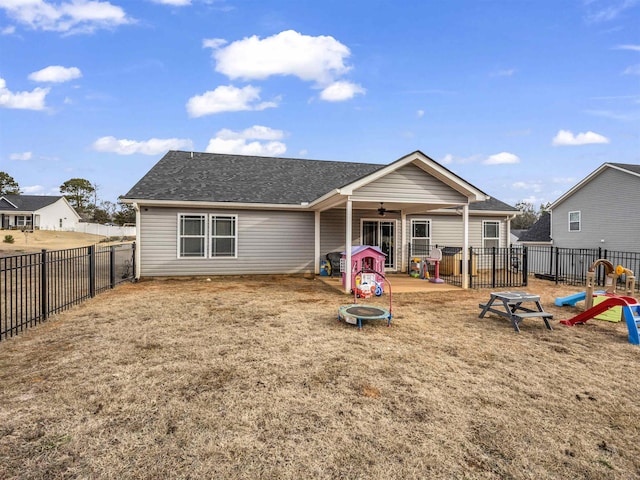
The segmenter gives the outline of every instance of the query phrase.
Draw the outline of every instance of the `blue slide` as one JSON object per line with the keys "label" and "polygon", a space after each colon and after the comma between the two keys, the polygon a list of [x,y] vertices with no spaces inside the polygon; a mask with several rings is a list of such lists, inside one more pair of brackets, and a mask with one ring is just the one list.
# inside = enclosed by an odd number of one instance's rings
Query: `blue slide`
{"label": "blue slide", "polygon": [[564,297],[559,297],[555,299],[555,306],[575,306],[577,302],[585,300],[586,296],[586,292],[582,292]]}

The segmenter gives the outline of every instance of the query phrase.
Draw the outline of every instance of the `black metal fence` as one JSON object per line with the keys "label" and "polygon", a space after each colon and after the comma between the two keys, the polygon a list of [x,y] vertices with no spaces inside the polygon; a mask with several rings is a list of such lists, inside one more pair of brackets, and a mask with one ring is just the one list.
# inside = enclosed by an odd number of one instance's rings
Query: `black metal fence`
{"label": "black metal fence", "polygon": [[[537,277],[571,285],[584,285],[586,281],[586,274],[593,263],[599,259],[606,259],[615,266],[620,265],[633,272],[637,278],[640,274],[640,252],[629,252],[611,251],[603,248],[583,249],[574,249],[549,246],[528,246],[529,272]],[[598,285],[604,285],[606,273],[601,265],[596,268],[596,281]],[[636,282],[636,290],[640,290],[640,282]]]}
{"label": "black metal fence", "polygon": [[[524,287],[528,285],[528,275],[534,275],[539,278],[572,285],[585,285],[588,269],[597,259],[606,259],[616,266],[621,265],[640,278],[640,253],[613,251],[600,248],[589,249],[563,248],[548,246],[523,246],[516,245],[505,248],[469,248],[468,281],[469,288]],[[462,247],[436,246],[442,250],[442,259],[440,263],[440,276],[448,283],[462,287]],[[423,247],[409,244],[409,263],[416,257],[422,260],[431,257],[432,247]],[[601,286],[605,284],[606,273],[601,265],[596,268],[596,283]],[[430,264],[429,271],[430,275],[435,275],[434,264]],[[640,291],[640,281],[636,281],[635,289]],[[619,283],[624,282],[621,276]]]}
{"label": "black metal fence", "polygon": [[[470,247],[468,257],[468,284],[470,288],[523,287],[527,285],[528,274],[527,261],[527,249],[514,246],[505,248],[478,248]],[[462,287],[463,276],[462,271],[462,247],[442,246],[427,247],[409,244],[409,265],[414,258],[424,260],[431,257],[432,248],[439,248],[442,252],[442,258],[439,264],[439,275],[448,283]],[[430,276],[435,275],[435,263],[430,261],[429,271]]]}
{"label": "black metal fence", "polygon": [[93,246],[54,251],[43,250],[38,253],[25,254],[0,258],[0,340],[13,336],[47,319],[49,315],[60,312],[119,284],[135,278],[135,242],[110,246]]}

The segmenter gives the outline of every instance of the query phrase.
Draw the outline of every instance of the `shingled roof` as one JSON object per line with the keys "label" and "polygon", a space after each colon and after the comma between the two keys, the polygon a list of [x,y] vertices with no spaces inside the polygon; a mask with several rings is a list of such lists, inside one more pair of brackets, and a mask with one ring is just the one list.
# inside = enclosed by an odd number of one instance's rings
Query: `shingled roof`
{"label": "shingled roof", "polygon": [[33,212],[52,204],[56,202],[63,197],[59,196],[49,196],[27,195],[4,195],[0,197],[0,211],[7,212]]}
{"label": "shingled roof", "polygon": [[551,233],[551,215],[547,212],[543,212],[538,220],[524,233],[519,238],[519,242],[551,242],[550,231]]}
{"label": "shingled roof", "polygon": [[123,197],[128,199],[246,203],[279,204],[299,204],[316,200],[334,189],[344,186],[385,167],[385,165],[360,163],[283,158],[175,151],[170,151]]}

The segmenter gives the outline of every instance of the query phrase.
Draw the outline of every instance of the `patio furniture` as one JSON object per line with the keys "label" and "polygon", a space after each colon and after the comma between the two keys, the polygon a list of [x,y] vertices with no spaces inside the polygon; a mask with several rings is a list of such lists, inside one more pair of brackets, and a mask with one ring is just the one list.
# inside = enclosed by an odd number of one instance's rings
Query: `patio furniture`
{"label": "patio furniture", "polygon": [[[553,315],[544,311],[540,302],[540,296],[531,294],[524,292],[496,292],[491,294],[490,301],[485,304],[478,305],[482,310],[478,318],[483,318],[487,312],[494,313],[510,320],[516,332],[520,332],[519,325],[525,318],[542,318],[545,323],[547,329],[552,330],[548,320],[553,318]],[[523,303],[534,303],[535,309],[522,306]]]}

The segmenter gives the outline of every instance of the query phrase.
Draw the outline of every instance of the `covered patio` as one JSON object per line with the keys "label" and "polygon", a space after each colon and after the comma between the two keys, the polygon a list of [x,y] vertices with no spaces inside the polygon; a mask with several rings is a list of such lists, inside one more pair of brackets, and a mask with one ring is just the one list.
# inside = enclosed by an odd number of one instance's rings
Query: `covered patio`
{"label": "covered patio", "polygon": [[[433,283],[427,280],[412,277],[405,273],[393,273],[385,276],[391,285],[393,294],[400,293],[423,293],[453,291],[461,291],[463,288],[447,283]],[[341,292],[346,293],[342,285],[341,275],[333,277],[317,275],[316,278],[325,284]]]}

